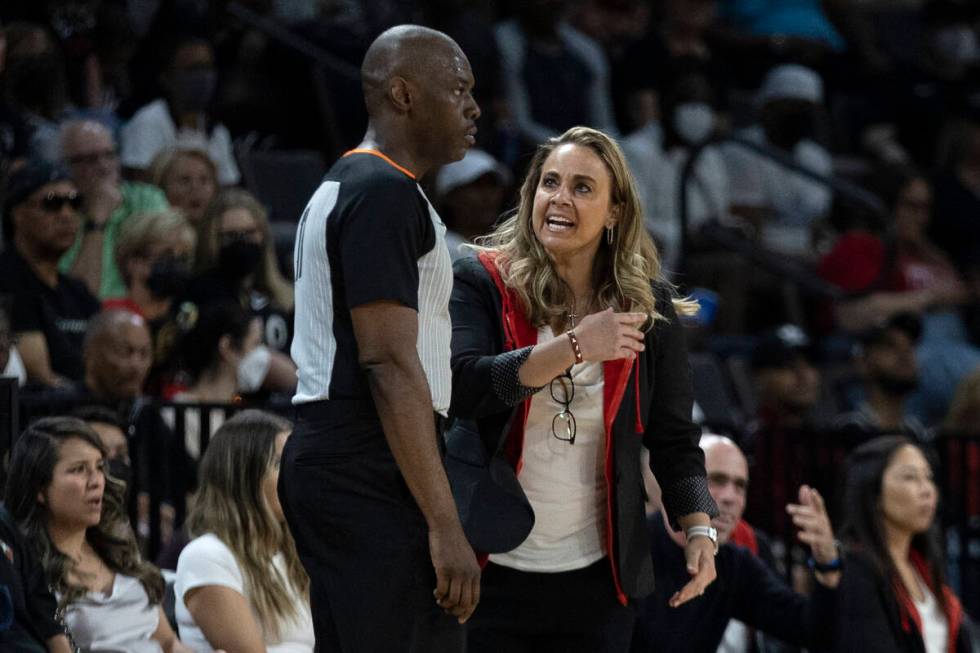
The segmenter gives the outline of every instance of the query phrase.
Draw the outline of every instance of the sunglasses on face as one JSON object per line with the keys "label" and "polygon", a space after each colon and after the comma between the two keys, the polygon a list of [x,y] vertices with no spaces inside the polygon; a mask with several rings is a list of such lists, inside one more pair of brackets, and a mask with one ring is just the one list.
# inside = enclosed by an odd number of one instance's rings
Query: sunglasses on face
{"label": "sunglasses on face", "polygon": [[41,197],[38,204],[41,209],[48,213],[56,213],[61,211],[67,203],[75,211],[81,210],[83,203],[83,199],[80,193],[73,191],[69,193],[61,194],[51,192]]}

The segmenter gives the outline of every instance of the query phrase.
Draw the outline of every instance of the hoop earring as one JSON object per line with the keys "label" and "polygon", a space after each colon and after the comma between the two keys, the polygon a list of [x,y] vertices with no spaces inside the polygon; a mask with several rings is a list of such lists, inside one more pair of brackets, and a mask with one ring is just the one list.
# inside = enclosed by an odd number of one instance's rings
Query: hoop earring
{"label": "hoop earring", "polygon": [[608,245],[612,245],[614,241],[614,227],[606,227],[606,241]]}

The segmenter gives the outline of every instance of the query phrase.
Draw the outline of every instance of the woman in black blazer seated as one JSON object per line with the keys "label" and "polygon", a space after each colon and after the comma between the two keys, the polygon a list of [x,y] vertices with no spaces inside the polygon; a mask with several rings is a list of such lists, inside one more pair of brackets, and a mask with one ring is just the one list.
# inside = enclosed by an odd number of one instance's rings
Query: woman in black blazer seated
{"label": "woman in black blazer seated", "polygon": [[602,132],[578,126],[540,146],[522,185],[517,211],[477,248],[478,256],[458,261],[451,309],[453,324],[453,417],[476,420],[483,442],[500,444],[534,510],[536,523],[527,539],[513,551],[491,556],[482,578],[481,601],[468,626],[469,653],[509,651],[616,652],[628,650],[634,614],[629,601],[652,592],[653,574],[645,517],[640,447],[651,450],[651,466],[663,489],[663,503],[674,525],[687,531],[686,554],[692,581],[670,600],[676,606],[698,595],[714,578],[715,535],[709,520],[717,511],[707,489],[699,428],[691,422],[692,392],[683,330],[674,307],[687,311],[696,306],[676,298],[662,277],[656,248],[645,230],[634,184],[618,145]]}
{"label": "woman in black blazer seated", "polygon": [[842,613],[838,651],[848,653],[966,653],[971,650],[960,602],[945,582],[939,533],[935,519],[938,495],[930,464],[920,448],[904,437],[886,436],[870,441],[856,449],[848,458],[843,508],[845,512],[841,533],[847,547],[846,567],[840,586]]}

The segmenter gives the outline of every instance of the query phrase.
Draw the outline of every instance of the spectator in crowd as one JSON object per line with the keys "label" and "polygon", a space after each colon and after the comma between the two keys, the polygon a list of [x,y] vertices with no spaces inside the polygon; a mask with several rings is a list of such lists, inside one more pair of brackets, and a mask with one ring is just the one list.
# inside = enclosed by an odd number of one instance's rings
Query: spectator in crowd
{"label": "spectator in crowd", "polygon": [[680,79],[692,75],[705,78],[720,99],[724,97],[728,78],[728,72],[713,50],[711,28],[716,21],[717,0],[669,0],[663,3],[663,17],[643,37],[629,47],[621,65],[613,71],[613,79],[618,79],[626,94],[627,111],[631,123],[630,129],[640,128],[661,116],[658,106],[661,90],[676,87]]}
{"label": "spectator in crowd", "polygon": [[748,426],[743,446],[751,461],[751,472],[754,482],[748,490],[748,514],[753,523],[774,536],[784,537],[792,533],[792,525],[789,517],[780,507],[790,502],[795,488],[803,484],[801,457],[805,454],[799,445],[809,440],[818,430],[813,413],[820,399],[820,374],[810,360],[811,342],[804,332],[794,325],[783,325],[764,334],[752,354],[751,363],[756,383],[758,405],[756,419]]}
{"label": "spectator in crowd", "polygon": [[126,426],[114,411],[99,405],[81,406],[73,412],[72,416],[82,420],[98,435],[106,453],[105,461],[107,472],[113,477],[127,483],[127,491],[132,481],[131,464],[129,452],[129,443],[125,432]]}
{"label": "spectator in crowd", "polygon": [[116,244],[115,258],[127,290],[127,296],[104,302],[104,309],[121,308],[132,311],[145,319],[151,331],[153,361],[145,389],[150,395],[165,396],[177,373],[177,350],[181,325],[196,308],[177,305],[177,300],[185,294],[191,275],[196,243],[196,232],[180,213],[171,210],[160,212],[135,215],[121,227]]}
{"label": "spectator in crowd", "polygon": [[97,315],[90,324],[84,344],[85,375],[83,392],[89,394],[94,398],[108,402],[131,401],[140,396],[152,361],[151,338],[146,321],[136,313],[123,309],[109,309]]}
{"label": "spectator in crowd", "polygon": [[[811,226],[828,212],[832,197],[831,191],[824,185],[801,176],[785,168],[774,161],[737,144],[727,144],[723,146],[731,188],[732,211],[746,221],[750,228],[756,230],[763,245],[781,253],[803,256],[811,252]],[[818,112],[824,100],[822,79],[814,70],[798,65],[783,65],[769,70],[757,95],[758,123],[736,133],[740,138],[790,157],[799,165],[819,174],[828,175],[833,171],[829,151],[814,141]]]}
{"label": "spectator in crowd", "polygon": [[[188,375],[189,388],[172,396],[173,401],[179,403],[231,405],[240,403],[242,394],[253,394],[259,390],[271,364],[271,353],[261,340],[260,321],[250,315],[237,303],[225,301],[214,304],[201,306],[196,315],[196,320],[182,336],[180,344],[181,370]],[[194,459],[199,459],[202,451],[202,428],[206,426],[211,437],[224,421],[225,411],[219,408],[209,409],[186,406],[182,413],[187,454]],[[173,429],[175,411],[168,409],[162,414]],[[205,425],[205,420],[204,411],[208,412]]]}
{"label": "spectator in crowd", "polygon": [[3,225],[4,238],[8,245],[0,256],[0,291],[12,295],[11,322],[29,383],[50,388],[67,387],[73,381],[80,381],[83,374],[82,343],[89,318],[99,310],[99,303],[82,282],[62,274],[58,269],[58,261],[75,241],[80,225],[81,196],[65,170],[35,159],[12,173],[8,181],[4,204]]}
{"label": "spectator in crowd", "polygon": [[313,653],[315,642],[309,599],[309,580],[296,551],[295,543],[286,525],[277,490],[281,453],[292,427],[288,421],[264,412],[250,410],[236,415],[220,428],[200,461],[200,488],[187,525],[193,539],[179,555],[176,582],[176,616],[182,638],[200,653],[220,647],[230,651],[267,651],[271,653]]}
{"label": "spectator in crowd", "polygon": [[980,434],[980,368],[963,379],[957,389],[955,396],[943,425],[944,430],[955,433]]}
{"label": "spectator in crowd", "polygon": [[600,46],[591,39],[566,23],[567,0],[529,0],[518,5],[516,17],[496,26],[496,40],[502,59],[505,92],[519,132],[526,145],[541,143],[576,125],[587,125],[613,134],[617,133],[610,94],[608,62]]}
{"label": "spectator in crowd", "polygon": [[5,592],[9,600],[10,616],[5,621],[5,627],[0,629],[0,650],[11,653],[72,653],[71,649],[63,628],[56,620],[57,601],[48,586],[45,572],[34,550],[28,543],[6,508],[0,504],[0,548],[5,553],[0,558],[0,592]]}
{"label": "spectator in crowd", "polygon": [[178,470],[187,469],[186,453],[163,419],[158,409],[144,400],[143,389],[152,361],[151,338],[148,326],[142,317],[125,309],[109,309],[101,312],[92,320],[85,338],[84,352],[85,366],[84,382],[76,389],[75,398],[78,402],[102,405],[116,412],[119,420],[126,424],[129,448],[132,459],[133,492],[130,498],[138,507],[137,526],[141,536],[147,536],[149,527],[149,494],[154,494],[165,503],[161,508],[162,539],[167,541],[172,531],[175,502],[182,499],[177,488],[192,487],[192,475],[180,476]]}
{"label": "spectator in crowd", "polygon": [[836,420],[836,427],[854,446],[880,435],[902,435],[923,445],[932,438],[921,423],[907,414],[907,402],[919,383],[919,367],[915,347],[921,333],[921,323],[915,315],[899,313],[884,324],[872,328],[862,334],[856,360],[865,384],[865,399],[855,411],[844,415]]}
{"label": "spectator in crowd", "polygon": [[[691,421],[692,398],[683,333],[671,296],[662,280],[656,248],[644,228],[636,190],[620,149],[607,134],[579,126],[539,147],[524,182],[518,210],[494,232],[477,258],[457,262],[450,311],[453,321],[453,418],[476,420],[481,438],[496,442],[513,422],[502,446],[536,515],[532,531],[516,549],[492,555],[483,575],[481,600],[468,627],[468,650],[474,652],[549,646],[564,651],[627,651],[634,618],[627,597],[641,598],[653,590],[653,573],[644,521],[639,448],[648,448],[673,525],[689,534],[683,553],[690,578],[669,601],[674,608],[693,598],[714,580],[713,557],[717,545],[708,526],[715,509],[704,478],[703,455],[696,445],[699,428]],[[643,264],[626,264],[628,251]],[[651,321],[646,335],[639,328]]]}
{"label": "spectator in crowd", "polygon": [[156,100],[138,110],[123,128],[121,138],[121,163],[136,175],[145,177],[153,159],[159,152],[175,147],[204,149],[217,166],[219,183],[232,186],[240,181],[240,175],[234,156],[230,134],[222,124],[215,123],[209,111],[217,81],[214,53],[210,42],[197,38],[188,38],[178,42],[174,48],[162,80],[168,96]]}
{"label": "spectator in crowd", "polygon": [[848,458],[844,484],[842,538],[847,548],[846,569],[841,586],[841,626],[836,650],[869,653],[935,651],[969,652],[971,648],[963,623],[965,615],[958,598],[946,584],[939,529],[935,519],[938,497],[932,469],[922,450],[910,440],[899,436],[884,436],[861,445]]}
{"label": "spectator in crowd", "polygon": [[858,298],[838,303],[835,310],[836,322],[846,331],[857,332],[885,321],[899,313],[910,312],[922,318],[922,335],[917,347],[921,373],[920,388],[912,400],[910,410],[929,426],[940,421],[948,408],[959,380],[980,366],[980,350],[970,342],[967,327],[958,308],[971,300],[969,291],[947,256],[929,240],[926,230],[929,224],[932,195],[928,182],[914,171],[883,171],[876,185],[892,215],[895,252],[890,256],[883,238],[859,229],[847,232],[839,238],[833,249],[821,260],[818,271],[822,277],[848,291],[856,291],[869,288],[877,281],[881,288]]}
{"label": "spectator in crowd", "polygon": [[27,377],[23,362],[17,349],[16,338],[13,332],[9,312],[9,303],[0,300],[0,371],[0,377],[11,377],[17,379],[18,387],[24,387]]}
{"label": "spectator in crowd", "polygon": [[177,638],[161,608],[165,584],[158,570],[141,558],[125,512],[123,483],[105,474],[106,451],[97,435],[81,419],[57,417],[36,421],[15,441],[5,495],[8,508],[42,562],[47,582],[55,592],[73,641],[84,650],[123,650],[134,653],[191,653]]}
{"label": "spectator in crowd", "polygon": [[196,233],[188,221],[174,209],[135,215],[122,226],[117,239],[114,256],[127,292],[126,296],[105,302],[105,308],[125,308],[141,316],[151,324],[159,322],[171,313],[175,299],[183,295],[190,280],[196,243]]}
{"label": "spectator in crowd", "polygon": [[58,124],[65,116],[68,109],[68,94],[65,65],[63,57],[50,33],[41,25],[24,22],[11,23],[4,29],[6,45],[6,69],[4,73],[4,90],[7,102],[17,115],[27,141],[27,157],[53,161],[57,160],[58,140]]}
{"label": "spectator in crowd", "polygon": [[641,653],[664,651],[751,651],[756,650],[752,628],[792,644],[813,649],[828,646],[834,641],[838,609],[837,588],[840,578],[839,554],[822,496],[814,489],[804,486],[799,489],[798,503],[790,503],[785,509],[791,514],[800,540],[810,547],[815,564],[823,566],[824,571],[817,571],[815,593],[809,598],[795,593],[786,582],[760,555],[760,545],[766,547],[766,538],[742,520],[749,480],[747,461],[735,443],[723,436],[707,435],[701,438],[709,489],[720,511],[711,523],[717,530],[720,547],[716,560],[720,577],[686,610],[675,611],[668,608],[669,597],[688,580],[683,555],[684,535],[670,527],[665,514],[657,512],[648,517],[657,582],[654,593],[640,602],[631,650]]}
{"label": "spectator in crowd", "polygon": [[436,178],[435,187],[439,215],[447,227],[446,241],[454,261],[467,253],[459,247],[489,233],[502,213],[505,199],[512,180],[510,171],[488,153],[478,149],[469,149],[462,160],[448,164],[440,169]]}
{"label": "spectator in crowd", "polygon": [[74,245],[62,258],[59,265],[60,269],[84,281],[92,293],[103,299],[117,298],[126,294],[127,287],[117,263],[116,244],[123,225],[133,216],[141,213],[161,211],[167,209],[167,200],[158,188],[145,184],[123,181],[115,141],[110,131],[103,124],[90,120],[66,121],[61,130],[61,157],[69,167],[72,178],[82,197],[83,228]]}
{"label": "spectator in crowd", "polygon": [[209,205],[218,192],[218,172],[215,164],[206,151],[198,149],[169,149],[162,151],[155,156],[150,166],[150,178],[153,183],[164,191],[170,204],[181,211],[189,222],[196,227],[203,222]]}
{"label": "spectator in crowd", "polygon": [[203,272],[194,279],[189,290],[189,298],[198,305],[223,301],[238,302],[253,315],[260,318],[263,341],[272,352],[269,375],[262,384],[268,390],[291,391],[296,385],[295,366],[287,355],[292,337],[293,289],[280,272],[266,210],[250,193],[237,189],[227,189],[221,193],[209,207],[204,223],[200,224],[196,265]]}
{"label": "spectator in crowd", "polygon": [[[692,148],[710,137],[716,129],[716,116],[712,91],[706,78],[694,74],[678,78],[674,86],[668,87],[664,95],[663,118],[658,122],[651,122],[624,140],[623,148],[631,167],[644,208],[645,225],[658,241],[666,268],[678,270],[681,242],[678,184]],[[706,223],[723,221],[728,217],[730,192],[727,169],[718,147],[710,146],[700,152],[699,159],[687,183],[688,209],[687,217],[688,233],[693,234]]]}

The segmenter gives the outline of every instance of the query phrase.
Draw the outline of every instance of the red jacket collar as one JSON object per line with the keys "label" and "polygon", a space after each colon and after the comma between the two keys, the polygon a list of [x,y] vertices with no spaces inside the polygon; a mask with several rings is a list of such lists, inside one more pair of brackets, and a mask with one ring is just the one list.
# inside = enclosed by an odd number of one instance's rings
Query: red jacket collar
{"label": "red jacket collar", "polygon": [[[939,589],[943,594],[945,600],[948,629],[947,649],[948,653],[956,653],[957,640],[963,617],[962,605],[949,586],[943,585]],[[913,623],[920,636],[923,631],[921,616],[916,607],[903,582],[899,579],[895,579],[893,585],[899,605],[899,610],[903,629],[910,633]],[[937,588],[927,563],[922,554],[915,549],[911,549],[909,556],[910,561],[935,596]]]}

